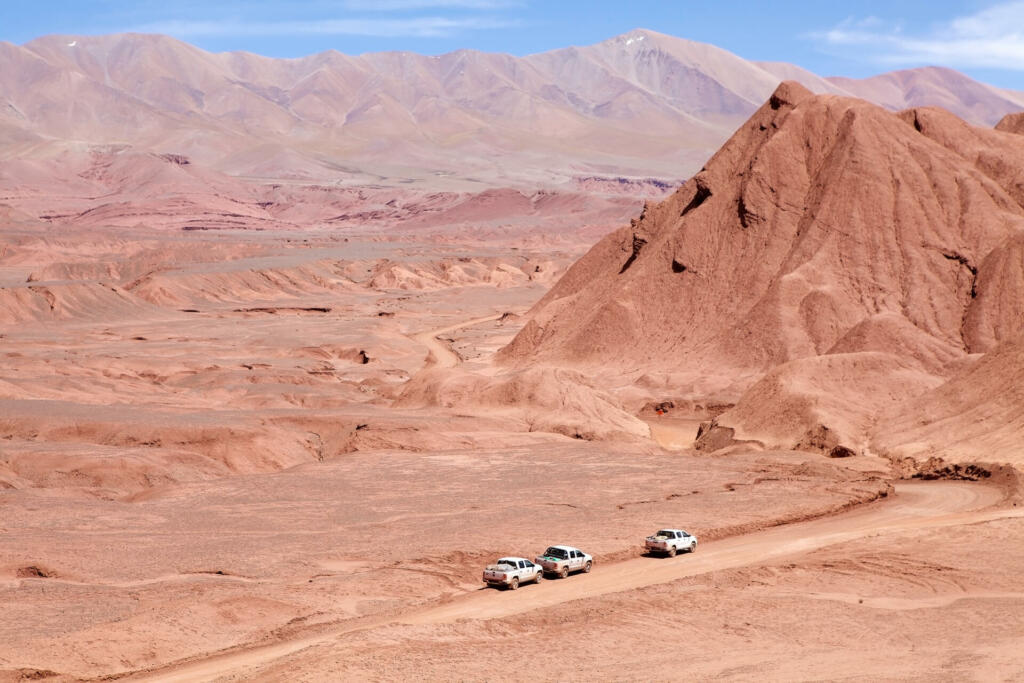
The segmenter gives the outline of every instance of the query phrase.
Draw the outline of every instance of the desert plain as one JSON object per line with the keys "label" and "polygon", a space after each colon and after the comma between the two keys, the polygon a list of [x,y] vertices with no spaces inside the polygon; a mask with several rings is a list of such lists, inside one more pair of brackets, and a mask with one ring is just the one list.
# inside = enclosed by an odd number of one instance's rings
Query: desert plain
{"label": "desert plain", "polygon": [[[994,128],[933,108],[871,104],[832,83],[818,96],[793,81],[777,85],[762,68],[747,97],[703,129],[739,128],[699,171],[691,148],[650,165],[649,174],[617,175],[588,152],[554,182],[518,158],[515,173],[482,183],[476,171],[428,173],[323,181],[324,166],[274,157],[274,170],[234,151],[215,161],[178,153],[179,138],[84,145],[35,130],[9,137],[0,182],[0,680],[570,680],[1024,680],[1024,422],[1024,190],[1024,129],[1011,113]],[[480,570],[501,555],[534,557],[554,542],[578,546],[594,556],[594,572],[503,591],[483,587]],[[663,527],[683,527],[701,539],[697,552],[666,559],[642,554],[643,537]],[[599,48],[622,58],[641,37],[661,59],[698,49],[646,31]],[[65,60],[46,40],[20,59]],[[735,63],[719,57],[719,80],[745,83]]]}

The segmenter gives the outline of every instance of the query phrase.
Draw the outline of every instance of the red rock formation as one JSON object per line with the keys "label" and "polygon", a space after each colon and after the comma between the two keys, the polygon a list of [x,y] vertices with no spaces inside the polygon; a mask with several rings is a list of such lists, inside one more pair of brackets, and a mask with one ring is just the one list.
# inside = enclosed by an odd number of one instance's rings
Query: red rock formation
{"label": "red rock formation", "polygon": [[1024,234],[1024,210],[1017,175],[1024,144],[1017,136],[973,128],[938,110],[914,110],[897,116],[860,100],[831,96],[814,96],[797,84],[786,82],[707,164],[668,200],[646,210],[640,219],[608,236],[592,249],[534,309],[532,321],[503,353],[508,359],[557,360],[670,368],[695,362],[760,372],[790,360],[827,353],[835,347],[854,352],[865,331],[886,316],[900,317],[908,354],[922,359],[945,354],[984,352],[1005,337],[1015,317],[1021,282],[1000,270]]}
{"label": "red rock formation", "polygon": [[941,109],[919,109],[893,114],[858,99],[814,95],[795,83],[785,83],[702,169],[665,202],[647,208],[639,219],[602,240],[533,308],[530,321],[501,355],[512,364],[551,362],[685,374],[694,394],[740,400],[735,408],[721,416],[718,423],[735,429],[735,438],[790,448],[819,426],[829,427],[841,444],[863,447],[878,409],[891,408],[937,385],[957,367],[952,361],[994,349],[1024,328],[1024,140],[1017,135],[971,127]]}

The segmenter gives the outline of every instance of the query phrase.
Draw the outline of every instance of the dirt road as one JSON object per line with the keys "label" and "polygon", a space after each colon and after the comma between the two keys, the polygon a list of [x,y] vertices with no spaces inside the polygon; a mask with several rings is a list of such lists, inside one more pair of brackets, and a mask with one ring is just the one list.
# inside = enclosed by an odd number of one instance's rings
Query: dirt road
{"label": "dirt road", "polygon": [[526,586],[515,592],[482,589],[442,604],[417,609],[399,617],[383,618],[270,644],[234,650],[140,675],[140,679],[159,681],[186,681],[209,680],[263,664],[356,631],[361,631],[396,622],[410,624],[451,623],[461,619],[494,619],[595,596],[634,589],[710,572],[765,563],[843,542],[870,537],[892,531],[953,526],[1009,517],[1024,517],[1024,509],[996,507],[1002,492],[990,485],[957,482],[913,482],[898,485],[894,497],[835,516],[777,527],[764,531],[702,544],[694,555],[683,555],[672,558],[639,557],[612,564],[597,564],[593,573]]}
{"label": "dirt road", "polygon": [[[498,314],[459,322],[454,325],[415,334],[410,337],[428,348],[437,366],[447,368],[454,367],[461,363],[462,359],[445,343],[438,339],[439,336],[456,330],[499,319],[502,314]],[[427,365],[430,365],[429,359]]]}

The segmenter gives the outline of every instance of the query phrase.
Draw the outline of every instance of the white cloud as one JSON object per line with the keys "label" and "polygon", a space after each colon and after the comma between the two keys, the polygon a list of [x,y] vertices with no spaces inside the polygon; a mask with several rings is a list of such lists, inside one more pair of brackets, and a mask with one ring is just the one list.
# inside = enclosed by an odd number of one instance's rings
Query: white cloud
{"label": "white cloud", "polygon": [[149,23],[133,27],[130,31],[144,33],[157,33],[183,37],[210,36],[352,35],[385,37],[445,37],[469,30],[494,29],[512,26],[517,22],[483,17],[453,18],[439,17],[419,17],[406,19],[347,19],[268,21],[210,21],[174,20]]}
{"label": "white cloud", "polygon": [[1024,1],[1014,0],[993,5],[972,15],[958,17],[950,21],[934,25],[928,31],[911,34],[898,25],[885,28],[877,19],[847,20],[830,30],[812,34],[812,38],[828,47],[840,49],[854,48],[878,62],[894,65],[911,65],[934,64],[964,68],[976,67],[1024,71]]}

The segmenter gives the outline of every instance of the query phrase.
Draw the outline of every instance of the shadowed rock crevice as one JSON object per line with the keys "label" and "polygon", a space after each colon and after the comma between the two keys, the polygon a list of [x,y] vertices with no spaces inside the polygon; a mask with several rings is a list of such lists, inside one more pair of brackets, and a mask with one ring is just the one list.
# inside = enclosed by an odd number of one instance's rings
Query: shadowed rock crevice
{"label": "shadowed rock crevice", "polygon": [[973,299],[977,298],[977,293],[976,289],[978,273],[978,269],[963,255],[955,251],[943,251],[942,254],[947,260],[956,261],[970,272],[971,278],[970,297]]}
{"label": "shadowed rock crevice", "polygon": [[639,255],[643,247],[647,244],[646,240],[634,234],[632,241],[632,251],[630,255],[619,271],[619,274],[624,273],[634,262]]}
{"label": "shadowed rock crevice", "polygon": [[918,133],[923,132],[923,128],[918,115],[915,110],[914,115],[913,126]]}
{"label": "shadowed rock crevice", "polygon": [[702,205],[706,200],[712,196],[710,188],[706,186],[702,179],[696,180],[696,191],[692,199],[682,211],[680,215],[684,216],[695,209]]}
{"label": "shadowed rock crevice", "polygon": [[844,458],[856,456],[856,452],[852,449],[848,447],[840,445],[837,445],[830,450],[827,455],[831,458]]}
{"label": "shadowed rock crevice", "polygon": [[174,165],[183,166],[190,165],[191,163],[190,159],[184,155],[171,153],[166,153],[164,154],[159,154],[158,157],[163,160]]}
{"label": "shadowed rock crevice", "polygon": [[19,578],[52,578],[56,576],[56,573],[46,568],[36,565],[31,565],[18,568],[15,574]]}
{"label": "shadowed rock crevice", "polygon": [[963,465],[954,463],[954,464],[939,468],[915,473],[912,478],[927,480],[948,480],[977,481],[991,477],[991,472],[983,467],[973,464],[969,464]]}

